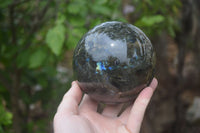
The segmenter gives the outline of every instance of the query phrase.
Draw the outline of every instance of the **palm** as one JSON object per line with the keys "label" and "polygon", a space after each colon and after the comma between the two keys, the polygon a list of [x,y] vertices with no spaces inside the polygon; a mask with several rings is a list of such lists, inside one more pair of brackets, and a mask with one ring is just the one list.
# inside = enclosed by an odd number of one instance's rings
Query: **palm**
{"label": "palm", "polygon": [[130,111],[131,108],[130,107],[125,110],[120,116],[121,117],[117,117],[117,115],[122,105],[119,105],[107,106],[104,110],[102,114],[97,113],[96,111],[97,107],[97,103],[93,101],[87,96],[85,96],[81,104],[78,109],[79,109],[79,118],[86,120],[84,121],[88,126],[93,128],[94,132],[101,133],[117,133],[119,129],[117,128],[123,125],[126,125]]}
{"label": "palm", "polygon": [[[154,79],[151,84],[150,87],[145,88],[140,94],[136,100],[133,106],[128,107],[120,116],[121,117],[117,117],[117,115],[122,106],[122,105],[111,106],[107,106],[103,111],[102,114],[97,113],[96,111],[97,107],[97,103],[92,100],[86,95],[84,97],[82,101],[81,102],[82,93],[80,89],[77,84],[77,83],[74,82],[71,89],[65,95],[62,101],[54,118],[54,127],[55,133],[66,133],[70,132],[77,133],[126,133],[130,132],[135,133],[139,133],[141,125],[145,110],[152,95],[157,85],[157,81],[158,80]],[[127,130],[129,129],[130,131]]]}

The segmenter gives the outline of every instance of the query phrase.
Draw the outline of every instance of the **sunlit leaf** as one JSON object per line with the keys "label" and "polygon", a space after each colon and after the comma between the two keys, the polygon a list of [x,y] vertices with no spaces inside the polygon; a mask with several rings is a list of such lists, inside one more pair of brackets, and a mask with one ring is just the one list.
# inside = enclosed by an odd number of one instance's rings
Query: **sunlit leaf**
{"label": "sunlit leaf", "polygon": [[65,27],[61,24],[56,25],[54,28],[53,28],[49,30],[46,36],[46,42],[48,46],[55,55],[60,55],[64,42],[65,38]]}
{"label": "sunlit leaf", "polygon": [[29,68],[36,68],[40,66],[41,66],[44,61],[46,57],[46,53],[41,49],[37,49],[30,57],[29,62]]}
{"label": "sunlit leaf", "polygon": [[58,17],[58,19],[56,21],[56,25],[63,24],[65,22],[66,18],[63,14],[59,14]]}
{"label": "sunlit leaf", "polygon": [[165,16],[159,15],[156,15],[152,16],[145,16],[140,19],[140,20],[135,23],[135,25],[140,27],[141,26],[152,26],[158,23],[159,23],[163,22],[165,18],[163,17]]}
{"label": "sunlit leaf", "polygon": [[0,105],[0,124],[7,125],[12,124],[12,113],[9,112],[5,110],[4,106],[1,104]]}

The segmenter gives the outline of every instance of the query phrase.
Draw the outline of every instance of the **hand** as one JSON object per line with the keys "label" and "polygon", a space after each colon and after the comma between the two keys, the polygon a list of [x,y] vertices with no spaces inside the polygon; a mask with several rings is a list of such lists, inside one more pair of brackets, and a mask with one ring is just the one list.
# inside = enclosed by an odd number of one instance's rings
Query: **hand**
{"label": "hand", "polygon": [[68,92],[64,95],[63,99],[58,108],[57,112],[54,117],[54,133],[139,133],[141,125],[144,115],[146,108],[157,86],[158,81],[154,78],[150,86],[142,90],[132,106],[128,107],[118,118],[117,115],[122,105],[112,106],[108,106],[103,110],[102,115],[96,112],[97,107],[97,103],[89,98],[87,94],[82,98],[82,92],[75,80],[73,83],[72,81],[72,86]]}

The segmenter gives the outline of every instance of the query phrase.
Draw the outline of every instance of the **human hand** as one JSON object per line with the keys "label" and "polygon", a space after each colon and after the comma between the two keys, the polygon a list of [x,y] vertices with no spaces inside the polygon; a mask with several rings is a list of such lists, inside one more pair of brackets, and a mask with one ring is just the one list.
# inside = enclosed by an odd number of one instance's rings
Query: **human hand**
{"label": "human hand", "polygon": [[97,103],[90,99],[88,95],[85,95],[82,100],[82,92],[75,80],[73,83],[72,81],[72,86],[68,92],[64,96],[62,100],[54,117],[54,133],[139,133],[143,119],[146,108],[156,88],[158,83],[156,79],[154,78],[149,87],[147,87],[141,91],[137,98],[132,106],[128,107],[118,118],[117,115],[122,105],[112,106],[108,106],[103,110],[102,115],[96,112],[97,107]]}

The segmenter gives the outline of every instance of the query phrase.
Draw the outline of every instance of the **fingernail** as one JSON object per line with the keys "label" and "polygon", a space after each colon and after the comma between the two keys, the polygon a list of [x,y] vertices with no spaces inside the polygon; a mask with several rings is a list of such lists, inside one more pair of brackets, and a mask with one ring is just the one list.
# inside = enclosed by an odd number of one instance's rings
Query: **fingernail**
{"label": "fingernail", "polygon": [[71,84],[71,86],[74,86],[76,83],[76,81],[73,81]]}
{"label": "fingernail", "polygon": [[150,87],[154,90],[155,90],[158,84],[158,82],[156,78],[153,78],[153,79],[149,87]]}

